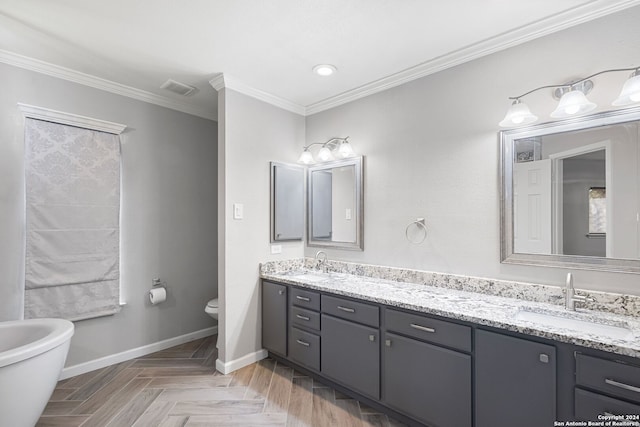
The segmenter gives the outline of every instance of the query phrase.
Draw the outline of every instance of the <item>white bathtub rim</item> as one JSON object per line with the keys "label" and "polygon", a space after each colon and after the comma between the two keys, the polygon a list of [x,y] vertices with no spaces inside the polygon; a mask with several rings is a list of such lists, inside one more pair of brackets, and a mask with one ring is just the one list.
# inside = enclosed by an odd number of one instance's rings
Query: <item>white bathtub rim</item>
{"label": "white bathtub rim", "polygon": [[7,366],[31,358],[55,348],[69,340],[74,333],[74,324],[68,320],[52,318],[42,318],[40,319],[34,319],[0,322],[0,329],[20,328],[27,325],[40,326],[48,330],[47,335],[42,338],[8,350],[0,352],[0,367]]}

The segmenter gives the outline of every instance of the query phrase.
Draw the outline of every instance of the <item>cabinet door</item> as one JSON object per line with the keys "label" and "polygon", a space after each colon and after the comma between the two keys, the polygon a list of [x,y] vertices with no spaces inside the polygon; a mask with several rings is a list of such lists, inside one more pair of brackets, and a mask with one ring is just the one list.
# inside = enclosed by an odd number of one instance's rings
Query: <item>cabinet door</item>
{"label": "cabinet door", "polygon": [[470,427],[472,422],[471,389],[471,356],[465,354],[390,333],[385,333],[383,381],[384,392],[383,399],[387,405],[428,425],[442,427]]}
{"label": "cabinet door", "polygon": [[527,340],[481,330],[476,330],[475,369],[476,427],[529,427],[552,426],[556,418],[556,356],[555,347]]}
{"label": "cabinet door", "polygon": [[262,287],[262,346],[271,352],[287,357],[287,286],[264,281]]}
{"label": "cabinet door", "polygon": [[321,357],[321,371],[325,376],[358,392],[375,399],[379,399],[380,367],[379,330],[322,314],[321,319],[322,334]]}

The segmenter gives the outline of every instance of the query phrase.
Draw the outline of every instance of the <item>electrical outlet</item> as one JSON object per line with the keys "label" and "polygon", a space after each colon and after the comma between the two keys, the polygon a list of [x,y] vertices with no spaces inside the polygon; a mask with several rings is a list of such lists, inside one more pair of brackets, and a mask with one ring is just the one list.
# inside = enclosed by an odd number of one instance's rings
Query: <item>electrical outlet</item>
{"label": "electrical outlet", "polygon": [[352,218],[352,210],[351,208],[347,208],[345,212],[345,219],[347,220],[351,220]]}
{"label": "electrical outlet", "polygon": [[278,254],[282,253],[282,245],[271,245],[271,254]]}

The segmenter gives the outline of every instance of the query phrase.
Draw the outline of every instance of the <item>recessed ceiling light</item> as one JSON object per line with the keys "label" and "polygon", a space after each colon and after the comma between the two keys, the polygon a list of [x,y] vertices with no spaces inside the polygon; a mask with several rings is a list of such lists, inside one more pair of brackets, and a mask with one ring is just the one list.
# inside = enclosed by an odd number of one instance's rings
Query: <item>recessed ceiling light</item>
{"label": "recessed ceiling light", "polygon": [[333,74],[338,70],[335,66],[327,64],[320,64],[313,67],[313,72],[318,75],[324,77],[329,76]]}

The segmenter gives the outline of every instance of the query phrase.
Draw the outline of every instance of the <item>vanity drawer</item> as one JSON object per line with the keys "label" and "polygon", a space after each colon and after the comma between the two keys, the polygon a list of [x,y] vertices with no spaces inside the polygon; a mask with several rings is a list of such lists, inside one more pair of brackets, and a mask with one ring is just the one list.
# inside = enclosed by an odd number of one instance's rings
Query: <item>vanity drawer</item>
{"label": "vanity drawer", "polygon": [[293,325],[316,330],[320,330],[320,314],[316,312],[293,306],[292,305],[290,312],[290,316],[291,324]]}
{"label": "vanity drawer", "polygon": [[320,293],[304,290],[298,288],[292,287],[291,290],[291,298],[290,300],[292,305],[318,311],[320,310]]}
{"label": "vanity drawer", "polygon": [[320,337],[314,334],[309,333],[293,327],[291,327],[289,335],[289,358],[297,363],[318,371],[320,370]]}
{"label": "vanity drawer", "polygon": [[[575,415],[578,420],[591,421],[597,421],[599,415],[636,415],[640,414],[640,406],[634,404],[587,391],[580,389],[575,389]],[[639,420],[630,420],[634,422]]]}
{"label": "vanity drawer", "polygon": [[368,304],[337,297],[322,295],[322,312],[337,317],[375,327],[379,327],[379,307]]}
{"label": "vanity drawer", "polygon": [[578,353],[576,353],[576,384],[593,389],[602,391],[608,394],[631,400],[640,403],[640,366],[631,365],[621,362],[602,359]]}
{"label": "vanity drawer", "polygon": [[416,314],[408,313],[390,309],[385,309],[385,323],[387,331],[391,331],[422,340],[468,352],[471,352],[471,327],[431,318]]}

